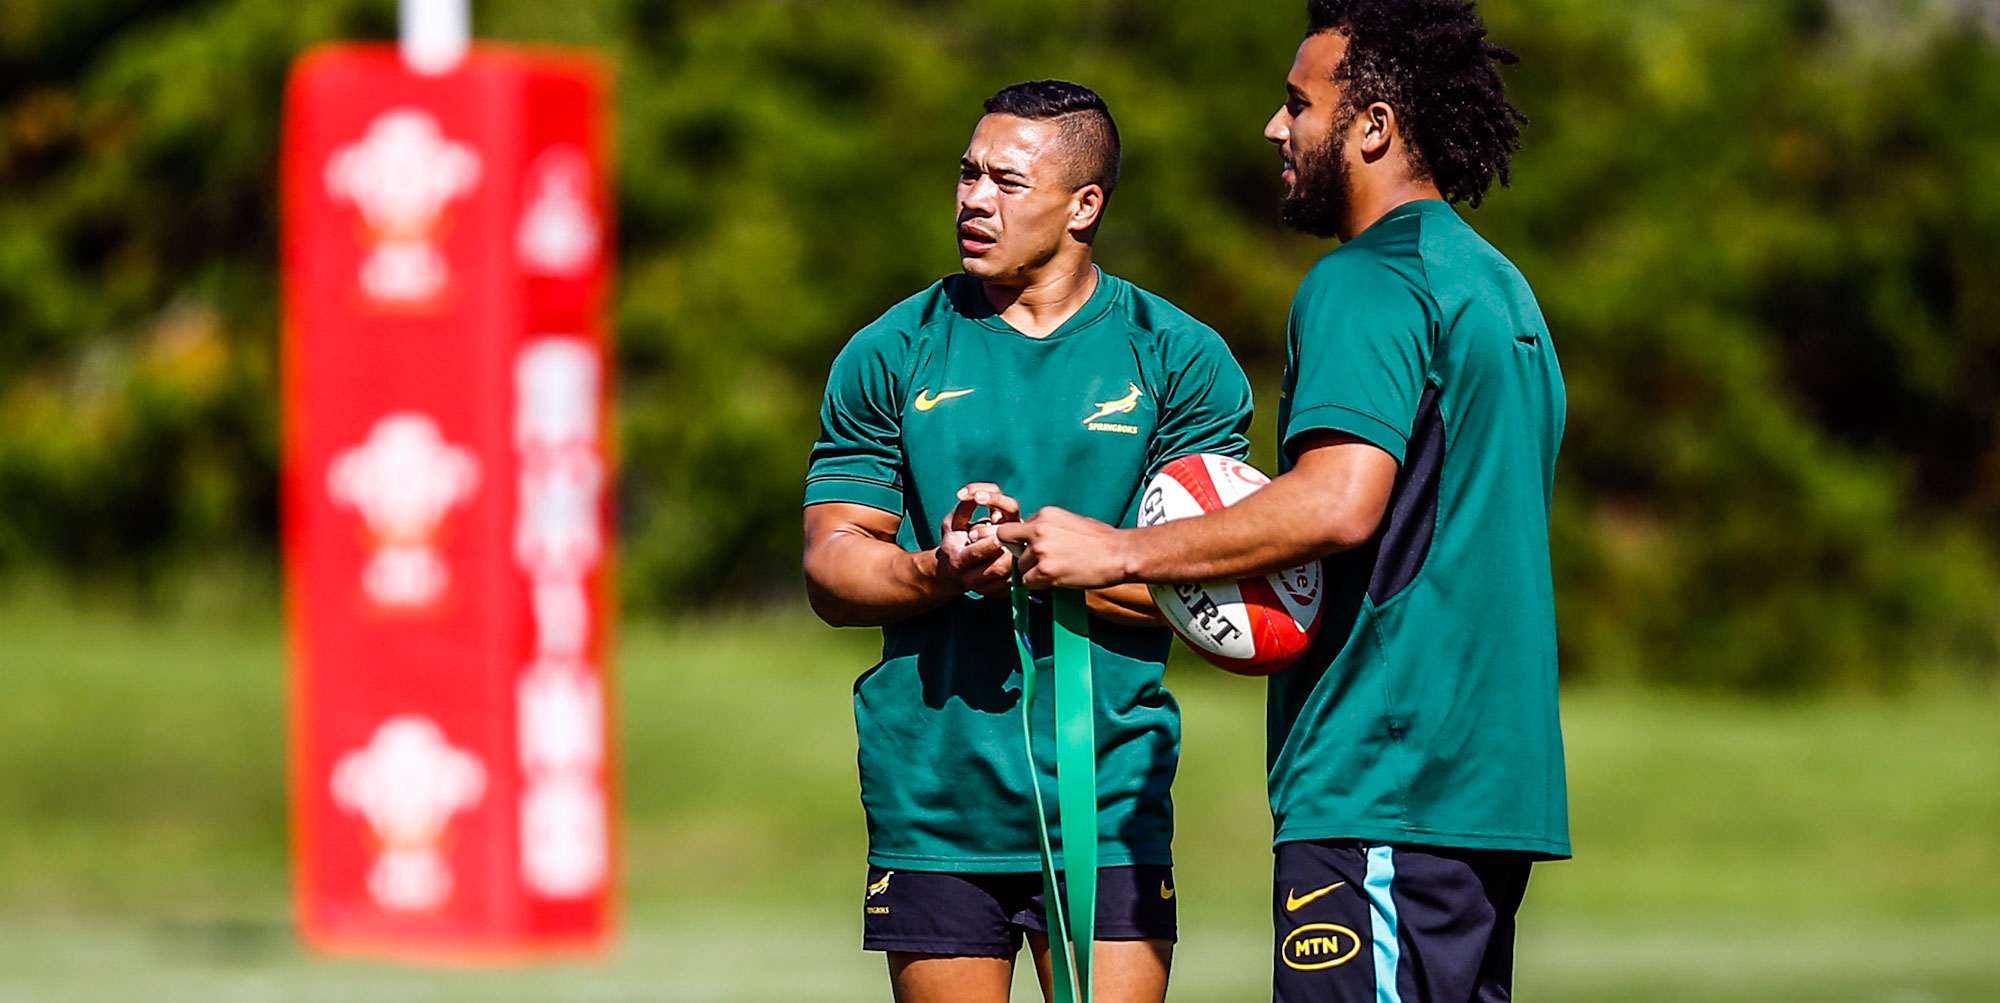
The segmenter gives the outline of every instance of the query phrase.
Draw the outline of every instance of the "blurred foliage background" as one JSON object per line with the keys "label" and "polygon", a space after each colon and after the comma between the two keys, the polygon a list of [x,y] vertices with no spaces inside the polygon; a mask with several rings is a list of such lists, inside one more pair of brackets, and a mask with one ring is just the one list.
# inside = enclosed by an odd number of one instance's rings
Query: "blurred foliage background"
{"label": "blurred foliage background", "polygon": [[[0,0],[0,680],[0,1000],[878,999],[880,960],[855,951],[861,827],[844,701],[876,638],[812,623],[799,602],[797,501],[827,365],[852,330],[956,266],[950,208],[956,160],[985,96],[1015,80],[1065,76],[1101,90],[1122,126],[1128,161],[1099,246],[1105,267],[1168,296],[1228,336],[1261,393],[1255,460],[1268,467],[1286,308],[1297,281],[1326,246],[1279,226],[1277,158],[1261,137],[1304,22],[1300,0],[1230,4],[1177,0],[570,0],[478,0],[480,36],[594,47],[618,72],[620,402],[626,625],[619,648],[628,949],[601,964],[473,974],[318,965],[296,947],[285,914],[283,637],[275,614],[278,320],[276,149],[287,68],[312,43],[394,35],[394,0]],[[1532,122],[1509,190],[1468,216],[1534,283],[1564,359],[1572,401],[1555,527],[1571,776],[1578,860],[1538,872],[1520,948],[1524,997],[1569,1000],[1909,1003],[1996,999],[2000,886],[2000,406],[2000,4],[1992,0],[1485,0],[1494,35],[1524,57],[1505,77]],[[1200,667],[1182,651],[1169,676],[1187,717],[1177,841],[1185,931],[1174,983],[1188,1003],[1257,998],[1268,978],[1268,820],[1262,790],[1262,686]]]}
{"label": "blurred foliage background", "polygon": [[[1554,534],[1568,674],[1754,691],[1897,688],[1924,674],[1994,675],[2000,641],[2000,188],[2000,12],[1977,0],[1494,0],[1482,6],[1497,39],[1523,55],[1508,84],[1532,120],[1510,190],[1469,217],[1533,282],[1561,349],[1572,397]],[[987,94],[1021,78],[1070,77],[1104,93],[1125,135],[1127,167],[1099,247],[1105,267],[1168,296],[1227,335],[1263,394],[1276,386],[1288,297],[1323,246],[1278,226],[1276,158],[1261,137],[1303,22],[1301,3],[1219,4],[1190,0],[1023,0],[1005,5],[879,0],[819,3],[766,0],[485,0],[474,11],[480,35],[597,47],[617,66],[621,289],[617,297],[627,606],[638,612],[796,597],[799,488],[827,364],[851,331],[954,266],[950,200],[956,158]],[[275,563],[277,123],[288,64],[310,43],[394,34],[389,0],[5,0],[0,18],[0,569],[159,592],[189,565]],[[1271,462],[1267,395],[1257,458]]]}

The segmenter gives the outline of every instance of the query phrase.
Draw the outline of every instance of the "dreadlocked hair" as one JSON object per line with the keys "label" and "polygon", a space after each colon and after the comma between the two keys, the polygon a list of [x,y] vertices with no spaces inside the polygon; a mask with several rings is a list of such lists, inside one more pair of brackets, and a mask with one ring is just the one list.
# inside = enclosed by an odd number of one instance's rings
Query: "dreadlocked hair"
{"label": "dreadlocked hair", "polygon": [[1433,181],[1446,200],[1477,207],[1494,181],[1509,185],[1511,156],[1520,146],[1520,130],[1528,119],[1507,97],[1496,66],[1518,63],[1516,54],[1488,40],[1486,27],[1469,0],[1308,0],[1309,35],[1333,32],[1346,37],[1349,48],[1334,74],[1353,113],[1379,100],[1395,110],[1401,132],[1412,148],[1411,164],[1421,180]]}

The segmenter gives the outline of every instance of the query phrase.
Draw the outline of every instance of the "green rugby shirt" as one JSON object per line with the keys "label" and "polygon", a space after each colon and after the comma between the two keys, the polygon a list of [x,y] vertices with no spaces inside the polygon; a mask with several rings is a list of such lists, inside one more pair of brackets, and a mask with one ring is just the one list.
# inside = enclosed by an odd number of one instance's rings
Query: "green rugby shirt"
{"label": "green rugby shirt", "polygon": [[1553,471],[1565,419],[1565,390],[1553,344],[1537,303],[1519,271],[1439,200],[1402,205],[1321,260],[1301,284],[1290,316],[1289,360],[1279,419],[1281,455],[1304,433],[1328,429],[1357,436],[1392,454],[1401,463],[1389,511],[1373,543],[1326,559],[1327,605],[1317,642],[1300,663],[1272,678],[1269,693],[1269,779],[1277,842],[1331,839],[1516,851],[1552,858],[1569,856],[1564,764],[1557,705],[1557,653],[1548,538]]}
{"label": "green rugby shirt", "polygon": [[[1133,526],[1144,484],[1166,461],[1198,451],[1244,457],[1252,399],[1246,379],[1218,334],[1159,297],[1101,271],[1097,289],[1076,315],[1044,339],[1029,338],[999,319],[974,279],[953,275],[897,305],[853,338],[833,364],[805,488],[805,503],[853,502],[902,516],[899,542],[910,551],[933,548],[960,486],[994,481],[1031,512],[1050,504],[1122,526]],[[1021,674],[1012,643],[1007,599],[967,597],[885,629],[882,659],[858,678],[854,693],[862,797],[868,820],[871,865],[954,872],[1031,872],[1040,869],[1030,774],[1021,746]],[[1101,866],[1170,863],[1172,812],[1169,793],[1179,754],[1178,708],[1160,680],[1172,637],[1166,628],[1135,628],[1093,619],[1090,632],[1096,680]],[[1034,640],[1041,691],[1053,693],[1046,605],[1039,604]],[[1052,742],[1035,749],[1045,798],[1055,800]],[[1038,738],[1053,734],[1052,720],[1038,724]]]}

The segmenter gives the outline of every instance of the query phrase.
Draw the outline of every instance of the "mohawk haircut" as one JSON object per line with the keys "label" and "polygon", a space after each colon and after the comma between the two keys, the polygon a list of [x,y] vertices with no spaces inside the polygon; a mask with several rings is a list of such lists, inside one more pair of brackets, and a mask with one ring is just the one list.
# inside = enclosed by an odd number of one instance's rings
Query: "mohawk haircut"
{"label": "mohawk haircut", "polygon": [[1121,148],[1118,130],[1103,99],[1092,89],[1060,79],[1018,83],[1005,88],[983,102],[986,114],[1004,114],[1030,120],[1055,122],[1060,128],[1056,151],[1063,163],[1065,178],[1075,189],[1096,183],[1108,198],[1115,188],[1120,174]]}
{"label": "mohawk haircut", "polygon": [[1308,0],[1308,34],[1337,33],[1348,39],[1348,50],[1333,75],[1345,95],[1350,114],[1379,101],[1396,110],[1400,130],[1412,148],[1411,162],[1420,179],[1433,181],[1447,201],[1478,206],[1496,178],[1503,187],[1510,183],[1510,158],[1520,146],[1520,129],[1529,120],[1507,97],[1496,66],[1518,63],[1516,54],[1487,40],[1487,29],[1471,0]]}

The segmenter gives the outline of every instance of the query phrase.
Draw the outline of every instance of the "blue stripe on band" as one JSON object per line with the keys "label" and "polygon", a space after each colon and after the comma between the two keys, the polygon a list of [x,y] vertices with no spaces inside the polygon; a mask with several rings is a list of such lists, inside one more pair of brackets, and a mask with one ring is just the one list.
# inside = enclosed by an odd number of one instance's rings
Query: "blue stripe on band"
{"label": "blue stripe on band", "polygon": [[1374,966],[1377,1003],[1401,1003],[1397,980],[1400,958],[1399,922],[1391,891],[1395,870],[1392,848],[1388,846],[1374,846],[1367,849],[1364,889],[1370,903]]}

